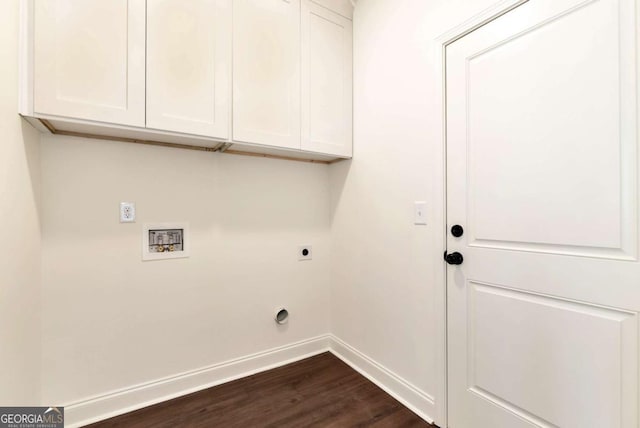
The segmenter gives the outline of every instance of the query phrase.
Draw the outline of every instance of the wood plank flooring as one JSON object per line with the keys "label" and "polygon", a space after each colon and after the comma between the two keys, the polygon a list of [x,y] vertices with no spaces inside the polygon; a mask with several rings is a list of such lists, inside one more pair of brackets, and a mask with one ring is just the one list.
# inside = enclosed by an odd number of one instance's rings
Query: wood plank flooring
{"label": "wood plank flooring", "polygon": [[153,427],[240,427],[246,428],[261,427],[336,427],[394,427],[432,427],[379,388],[330,353],[325,353],[301,361],[142,409],[91,425],[95,428],[112,427],[142,428]]}

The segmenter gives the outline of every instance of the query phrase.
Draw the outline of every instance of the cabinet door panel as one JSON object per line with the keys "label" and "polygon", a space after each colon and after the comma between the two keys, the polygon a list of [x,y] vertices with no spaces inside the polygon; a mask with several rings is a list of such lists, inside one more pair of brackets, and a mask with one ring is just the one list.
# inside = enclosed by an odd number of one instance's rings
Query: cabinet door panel
{"label": "cabinet door panel", "polygon": [[229,138],[231,85],[230,75],[231,61],[231,0],[152,0],[147,5],[147,127],[225,139]]}
{"label": "cabinet door panel", "polygon": [[300,145],[300,0],[234,0],[233,61],[234,78],[233,91],[233,139],[236,141],[299,149]]}
{"label": "cabinet door panel", "polygon": [[332,12],[309,0],[303,0],[302,11],[302,149],[341,156],[351,156],[352,152],[352,22],[340,15]]}
{"label": "cabinet door panel", "polygon": [[135,126],[144,126],[145,106],[145,0],[35,0],[35,35],[34,108],[36,113],[68,117]]}

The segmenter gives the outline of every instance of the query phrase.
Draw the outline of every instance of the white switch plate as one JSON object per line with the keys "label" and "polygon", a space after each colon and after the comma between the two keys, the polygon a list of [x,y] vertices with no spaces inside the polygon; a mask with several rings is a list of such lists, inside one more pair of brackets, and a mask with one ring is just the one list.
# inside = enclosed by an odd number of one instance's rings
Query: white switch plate
{"label": "white switch plate", "polygon": [[310,245],[300,245],[298,248],[298,260],[301,261],[312,260],[312,246]]}
{"label": "white switch plate", "polygon": [[414,201],[414,225],[427,225],[426,212],[426,202],[422,201]]}
{"label": "white switch plate", "polygon": [[135,203],[131,202],[120,202],[120,222],[123,223],[135,222]]}

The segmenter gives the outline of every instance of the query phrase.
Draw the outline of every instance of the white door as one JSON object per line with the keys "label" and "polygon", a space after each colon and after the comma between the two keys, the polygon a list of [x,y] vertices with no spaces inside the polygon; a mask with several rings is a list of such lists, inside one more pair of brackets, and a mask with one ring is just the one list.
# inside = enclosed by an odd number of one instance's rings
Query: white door
{"label": "white door", "polygon": [[[449,426],[454,428],[587,427],[638,427],[640,268],[638,260],[638,184],[636,38],[636,7],[635,0],[531,0],[451,44],[446,51],[447,131],[447,253],[462,253],[463,264],[447,266],[448,332]],[[463,236],[455,237],[450,231],[455,224],[464,227]]]}
{"label": "white door", "polygon": [[147,107],[146,126],[152,128],[224,139],[229,139],[231,106],[231,0],[154,0],[147,3]]}
{"label": "white door", "polygon": [[145,127],[145,0],[35,0],[34,89],[34,111],[39,114],[68,117],[102,122]]}
{"label": "white door", "polygon": [[352,21],[319,5],[311,0],[302,0],[302,17],[301,21],[302,43],[302,63],[301,67],[302,83],[302,141],[301,146],[303,150],[318,152],[340,156],[351,156],[352,152]]}
{"label": "white door", "polygon": [[300,148],[300,0],[233,0],[233,137],[235,141],[298,149]]}

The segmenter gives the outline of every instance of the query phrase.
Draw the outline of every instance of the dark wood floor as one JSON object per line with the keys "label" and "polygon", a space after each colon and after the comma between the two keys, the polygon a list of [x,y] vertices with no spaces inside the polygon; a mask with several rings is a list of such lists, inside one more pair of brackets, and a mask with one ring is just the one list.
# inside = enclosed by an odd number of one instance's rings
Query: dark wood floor
{"label": "dark wood floor", "polygon": [[262,427],[394,427],[432,427],[372,383],[331,354],[325,353],[308,359],[165,402],[91,425],[93,427],[239,427],[245,428]]}

